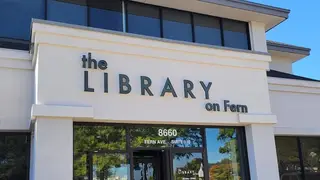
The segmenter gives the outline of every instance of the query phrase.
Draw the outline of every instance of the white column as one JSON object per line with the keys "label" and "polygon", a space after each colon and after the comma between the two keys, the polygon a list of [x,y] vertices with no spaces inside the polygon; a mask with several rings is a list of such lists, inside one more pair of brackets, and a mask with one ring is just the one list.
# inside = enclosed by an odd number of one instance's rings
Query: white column
{"label": "white column", "polygon": [[72,180],[73,174],[73,123],[72,119],[46,118],[37,118],[36,120],[33,141],[32,153],[31,176],[32,180]]}
{"label": "white column", "polygon": [[258,22],[251,21],[249,24],[250,33],[250,37],[252,50],[262,52],[268,52],[267,49],[266,39],[265,24]]}
{"label": "white column", "polygon": [[275,144],[274,129],[272,124],[253,124],[246,127],[246,135],[248,152],[251,180],[279,180],[279,176],[277,158],[276,149]]}

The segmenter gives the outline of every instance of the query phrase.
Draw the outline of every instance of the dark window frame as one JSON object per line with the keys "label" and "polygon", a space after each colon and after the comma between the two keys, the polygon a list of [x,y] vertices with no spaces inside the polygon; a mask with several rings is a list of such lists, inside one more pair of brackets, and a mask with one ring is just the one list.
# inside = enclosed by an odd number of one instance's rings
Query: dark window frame
{"label": "dark window frame", "polygon": [[[245,128],[238,126],[217,126],[195,125],[183,125],[179,124],[169,125],[178,128],[200,128],[200,135],[202,135],[202,147],[173,147],[175,148],[167,147],[157,147],[153,148],[147,147],[132,147],[130,144],[130,128],[135,127],[162,127],[167,125],[159,124],[146,124],[148,125],[140,124],[129,124],[115,123],[93,122],[73,122],[73,139],[75,139],[74,126],[124,126],[126,131],[126,150],[106,150],[102,151],[88,152],[89,156],[87,160],[87,164],[89,162],[87,175],[89,178],[89,180],[92,180],[92,174],[93,170],[91,156],[95,153],[121,153],[129,155],[128,159],[130,166],[130,179],[134,179],[133,166],[133,152],[137,150],[168,150],[170,157],[171,161],[170,165],[172,172],[173,160],[173,154],[177,152],[195,152],[202,153],[204,172],[205,176],[205,180],[209,179],[208,159],[207,148],[207,142],[206,131],[205,133],[206,128],[235,128],[236,130],[237,145],[239,149],[240,163],[241,168],[240,170],[244,180],[250,180],[249,165],[247,147],[245,135]],[[173,180],[173,173],[171,173],[172,178]],[[74,163],[74,156],[73,158],[73,165]],[[74,169],[73,171],[73,178],[74,176]],[[73,140],[73,144],[75,143]]]}

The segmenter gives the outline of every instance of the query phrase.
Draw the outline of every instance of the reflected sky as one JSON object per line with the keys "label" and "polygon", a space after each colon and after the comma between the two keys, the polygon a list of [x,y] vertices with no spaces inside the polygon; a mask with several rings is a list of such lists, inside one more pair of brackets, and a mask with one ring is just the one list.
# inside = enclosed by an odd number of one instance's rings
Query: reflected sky
{"label": "reflected sky", "polygon": [[208,128],[207,130],[206,128],[207,147],[208,157],[208,162],[209,164],[214,163],[216,163],[225,158],[227,158],[230,156],[226,154],[223,154],[219,153],[219,148],[224,146],[225,143],[222,141],[218,141],[217,138],[219,133],[219,129],[212,128]]}

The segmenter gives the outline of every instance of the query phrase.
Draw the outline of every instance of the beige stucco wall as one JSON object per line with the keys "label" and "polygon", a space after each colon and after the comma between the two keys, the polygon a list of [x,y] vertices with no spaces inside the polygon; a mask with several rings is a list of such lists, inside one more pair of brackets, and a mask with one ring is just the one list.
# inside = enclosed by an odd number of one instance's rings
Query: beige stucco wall
{"label": "beige stucco wall", "polygon": [[34,72],[31,65],[31,58],[28,52],[24,51],[6,49],[0,48],[0,83],[1,81],[0,90],[0,101],[2,104],[0,107],[0,131],[12,131],[29,130],[30,124],[31,110],[31,106],[33,102],[34,94],[34,82],[33,78]]}
{"label": "beige stucco wall", "polygon": [[292,74],[292,63],[293,63],[291,59],[287,57],[273,55],[272,58],[272,62],[270,64],[270,69],[276,70],[279,71],[288,73]]}
{"label": "beige stucco wall", "polygon": [[272,108],[272,112],[277,115],[278,122],[275,126],[275,135],[292,135],[315,136],[313,135],[320,136],[320,131],[319,127],[320,125],[320,115],[319,111],[320,105],[320,83],[317,82],[294,80],[275,78],[269,78],[269,82],[270,96]]}
{"label": "beige stucco wall", "polygon": [[[57,25],[38,23],[33,23],[33,40],[36,46],[33,61],[35,68],[35,84],[36,100],[32,110],[33,121],[45,128],[51,126],[44,122],[54,125],[70,119],[92,122],[142,123],[191,124],[246,126],[251,176],[255,180],[266,180],[279,178],[274,144],[272,124],[276,123],[276,118],[271,112],[267,79],[265,71],[269,68],[270,56],[266,53],[196,45],[189,43],[177,42],[120,33],[75,27],[64,27]],[[46,147],[36,146],[38,139],[34,139],[35,151],[44,151],[33,159],[35,168],[32,176],[36,180],[40,179],[47,174],[52,174],[48,180],[72,178],[72,162],[62,156],[52,158],[50,167],[45,162],[36,160],[44,158],[52,151],[48,147],[56,145],[38,141]],[[93,59],[108,61],[108,69],[103,70],[83,69],[81,58],[91,52]],[[248,114],[241,114],[233,112],[224,112],[222,105],[223,100],[230,100],[231,103],[247,105],[249,109]],[[131,94],[119,94],[118,74],[126,74],[130,79],[132,90]],[[155,96],[142,96],[140,90],[140,76],[149,76],[152,80],[151,89]],[[184,98],[183,83],[185,79],[193,81],[196,99]],[[166,78],[170,78],[178,97],[173,97],[170,93],[164,97],[160,97]],[[61,144],[69,144],[70,138],[60,138],[56,148],[52,147],[52,150],[69,152],[65,155],[72,154],[72,149],[69,145],[61,148]],[[220,103],[222,112],[210,112],[205,109],[205,103]],[[201,87],[200,80],[207,84],[212,81],[209,100],[204,98],[204,92]],[[89,86],[96,90],[93,92],[84,92],[84,73],[88,71]],[[108,73],[109,89],[108,93],[104,93],[104,73]],[[63,174],[55,175],[48,171],[58,164]],[[72,126],[62,132],[68,137],[72,131]],[[45,131],[38,131],[37,137],[46,136]],[[256,49],[264,48],[258,43]],[[60,159],[65,159],[64,164],[59,163]],[[265,153],[266,144],[270,149]],[[266,165],[273,168],[265,169]],[[260,31],[254,31],[257,36]]]}

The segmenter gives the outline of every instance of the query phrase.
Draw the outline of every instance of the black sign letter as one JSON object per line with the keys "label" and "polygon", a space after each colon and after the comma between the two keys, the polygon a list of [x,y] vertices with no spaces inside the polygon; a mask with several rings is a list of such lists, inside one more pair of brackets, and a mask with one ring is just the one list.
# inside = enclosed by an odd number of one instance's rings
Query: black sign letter
{"label": "black sign letter", "polygon": [[145,76],[142,76],[140,77],[141,81],[141,95],[145,95],[145,91],[146,92],[150,95],[148,96],[153,96],[153,94],[149,88],[151,86],[152,82],[152,81],[149,77]]}
{"label": "black sign letter", "polygon": [[192,81],[188,80],[184,80],[184,97],[187,98],[188,98],[190,94],[191,98],[195,99],[196,98],[192,92],[192,90],[194,87],[194,85]]}
{"label": "black sign letter", "polygon": [[209,82],[207,86],[205,85],[203,81],[200,81],[200,83],[205,93],[205,99],[209,99],[209,91],[211,87],[212,83],[213,82]]}
{"label": "black sign letter", "polygon": [[85,68],[86,68],[87,59],[85,54],[84,56],[83,54],[82,59],[82,67]]}
{"label": "black sign letter", "polygon": [[[130,80],[128,76],[124,74],[119,74],[119,93],[122,94],[129,94],[131,91],[131,85],[129,84]],[[125,87],[127,88],[124,88]]]}
{"label": "black sign letter", "polygon": [[96,60],[91,58],[91,53],[88,53],[88,68],[90,68],[91,70],[92,66],[92,62],[94,66],[94,69],[97,69],[97,61]]}
{"label": "black sign letter", "polygon": [[224,111],[227,112],[228,108],[230,105],[227,103],[231,102],[228,100],[224,100]]}
{"label": "black sign letter", "polygon": [[88,71],[84,71],[84,91],[87,92],[94,92],[94,88],[90,88],[89,86],[88,79]]}
{"label": "black sign letter", "polygon": [[108,73],[104,73],[104,92],[107,93],[108,93]]}
{"label": "black sign letter", "polygon": [[104,60],[100,60],[98,63],[98,65],[99,69],[104,70],[106,70],[108,67],[108,63]]}
{"label": "black sign letter", "polygon": [[164,96],[166,92],[167,93],[173,93],[171,94],[175,97],[177,97],[177,95],[171,83],[169,78],[167,78],[166,82],[162,91],[161,96]]}

